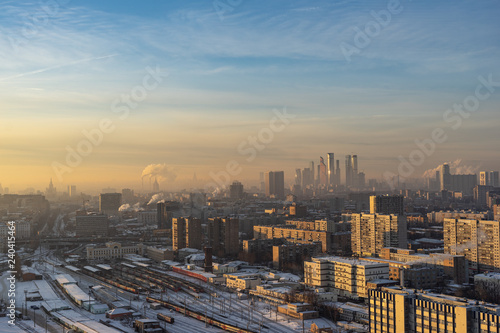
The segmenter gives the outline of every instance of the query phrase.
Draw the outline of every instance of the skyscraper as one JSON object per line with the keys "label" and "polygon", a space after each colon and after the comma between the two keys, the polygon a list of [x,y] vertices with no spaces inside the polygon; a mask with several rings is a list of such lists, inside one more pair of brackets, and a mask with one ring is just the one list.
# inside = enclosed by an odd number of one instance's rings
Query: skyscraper
{"label": "skyscraper", "polygon": [[302,173],[301,169],[296,169],[295,172],[295,185],[299,185],[299,187],[302,183]]}
{"label": "skyscraper", "polygon": [[441,166],[440,179],[440,190],[449,190],[450,188],[450,180],[451,176],[450,172],[450,168],[448,164],[444,164]]}
{"label": "skyscraper", "polygon": [[328,182],[329,186],[333,187],[334,185],[335,187],[335,176],[334,164],[335,160],[334,157],[334,153],[328,153],[327,156],[327,164]]}
{"label": "skyscraper", "polygon": [[352,184],[354,187],[358,187],[359,186],[358,179],[358,168],[357,155],[352,155],[352,163],[351,161],[352,169]]}
{"label": "skyscraper", "polygon": [[320,162],[318,166],[318,183],[321,185],[327,185],[328,183],[328,177],[327,168],[324,162],[324,161],[323,157],[320,157]]}
{"label": "skyscraper", "polygon": [[345,158],[345,176],[346,174],[345,183],[346,187],[348,187],[352,186],[353,175],[352,164],[352,159],[351,155],[346,155]]}
{"label": "skyscraper", "polygon": [[266,173],[266,196],[270,197],[273,196],[278,199],[284,199],[284,171],[273,171],[275,172],[270,172]]}
{"label": "skyscraper", "polygon": [[340,164],[340,160],[336,160],[336,165],[335,180],[335,184],[336,186],[340,186],[341,184],[341,173]]}
{"label": "skyscraper", "polygon": [[314,161],[311,161],[310,164],[310,169],[309,167],[311,174],[310,173],[311,181],[311,182],[314,186],[315,178]]}

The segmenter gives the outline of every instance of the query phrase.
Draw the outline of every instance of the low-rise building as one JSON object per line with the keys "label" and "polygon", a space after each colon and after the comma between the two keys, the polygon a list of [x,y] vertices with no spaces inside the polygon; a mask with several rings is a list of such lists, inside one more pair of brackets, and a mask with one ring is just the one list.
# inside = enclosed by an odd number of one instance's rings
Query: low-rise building
{"label": "low-rise building", "polygon": [[142,244],[127,246],[123,246],[117,242],[108,242],[104,245],[106,246],[89,245],[86,247],[87,255],[87,260],[95,260],[114,259],[123,258],[124,255],[131,254],[143,254],[143,248]]}
{"label": "low-rise building", "polygon": [[226,281],[226,287],[231,288],[243,290],[256,289],[257,286],[261,284],[260,274],[252,273],[235,273],[231,274],[224,274]]}

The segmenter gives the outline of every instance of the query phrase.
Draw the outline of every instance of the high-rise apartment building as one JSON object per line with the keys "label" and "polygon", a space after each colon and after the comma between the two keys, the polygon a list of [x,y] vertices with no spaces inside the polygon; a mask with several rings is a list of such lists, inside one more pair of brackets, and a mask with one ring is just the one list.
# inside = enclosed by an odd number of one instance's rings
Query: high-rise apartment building
{"label": "high-rise apartment building", "polygon": [[167,221],[166,206],[164,202],[160,202],[158,203],[157,204],[157,219],[158,229],[166,229],[167,227]]}
{"label": "high-rise apartment building", "polygon": [[481,171],[479,174],[479,185],[488,186],[498,187],[500,186],[499,181],[499,172],[497,171]]}
{"label": "high-rise apartment building", "polygon": [[122,204],[122,194],[120,193],[101,193],[99,197],[99,211],[102,213],[113,215],[111,214],[117,214],[119,209]]}
{"label": "high-rise apartment building", "polygon": [[266,196],[270,197],[272,196],[278,199],[284,199],[284,172],[282,171],[273,171],[275,172],[270,172],[266,173]]}
{"label": "high-rise apartment building", "polygon": [[500,306],[491,304],[480,304],[476,301],[447,295],[421,292],[411,289],[400,289],[392,287],[379,290],[369,290],[369,311],[370,333],[398,333],[402,332],[409,333],[439,332],[452,333],[481,333],[500,332]]}
{"label": "high-rise apartment building", "polygon": [[445,253],[456,255],[464,255],[469,262],[469,268],[472,273],[476,273],[486,271],[500,270],[500,221],[473,220],[445,218],[444,221],[444,247]]}
{"label": "high-rise apartment building", "polygon": [[234,181],[230,186],[230,196],[231,200],[238,200],[243,198],[244,192],[244,188],[242,183],[237,181]]}
{"label": "high-rise apartment building", "polygon": [[214,256],[225,257],[229,256],[234,257],[238,255],[239,251],[239,220],[236,218],[210,218],[208,224],[208,232],[209,242],[213,249]]}
{"label": "high-rise apartment building", "polygon": [[401,215],[357,214],[352,214],[351,219],[351,244],[352,252],[361,255],[374,255],[380,253],[384,247],[392,247],[407,248],[407,228],[406,217]]}
{"label": "high-rise apartment building", "polygon": [[201,220],[192,217],[186,218],[181,217],[172,219],[172,232],[173,250],[176,251],[180,249],[187,248],[201,249]]}
{"label": "high-rise apartment building", "polygon": [[399,195],[390,196],[388,195],[379,195],[377,196],[370,196],[370,214],[385,214],[385,215],[389,214],[404,215],[404,197]]}
{"label": "high-rise apartment building", "polygon": [[464,194],[471,195],[475,186],[477,185],[477,175],[473,174],[457,175],[452,175],[450,172],[450,168],[448,164],[444,164],[441,166],[440,179],[440,190],[445,190],[459,192],[463,192]]}

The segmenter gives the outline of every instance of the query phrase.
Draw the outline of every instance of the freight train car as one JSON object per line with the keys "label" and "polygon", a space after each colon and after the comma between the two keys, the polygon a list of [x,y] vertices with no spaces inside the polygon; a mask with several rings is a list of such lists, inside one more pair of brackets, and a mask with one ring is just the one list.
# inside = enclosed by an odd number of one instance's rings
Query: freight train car
{"label": "freight train car", "polygon": [[182,314],[204,322],[206,321],[209,324],[216,327],[229,332],[240,333],[255,333],[254,331],[238,327],[234,325],[225,323],[210,316],[207,316],[203,313],[186,309],[184,307],[173,304],[163,300],[156,299],[151,297],[146,297],[147,302],[154,302],[159,303],[165,308],[173,310]]}

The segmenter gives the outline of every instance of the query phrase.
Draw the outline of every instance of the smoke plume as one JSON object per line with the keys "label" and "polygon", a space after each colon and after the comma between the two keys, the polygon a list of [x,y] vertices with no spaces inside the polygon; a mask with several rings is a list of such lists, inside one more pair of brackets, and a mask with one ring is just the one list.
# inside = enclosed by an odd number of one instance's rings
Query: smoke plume
{"label": "smoke plume", "polygon": [[154,177],[160,182],[165,181],[170,182],[174,182],[177,176],[172,167],[170,167],[165,164],[149,164],[142,172],[141,178],[144,179],[146,176],[150,179]]}
{"label": "smoke plume", "polygon": [[153,195],[149,202],[146,204],[149,205],[161,202],[165,202],[165,198],[164,193],[160,193]]}
{"label": "smoke plume", "polygon": [[[450,167],[450,173],[453,174],[473,174],[477,173],[480,168],[480,165],[474,166],[466,165],[462,164],[462,159],[458,159],[452,162],[446,162]],[[441,171],[441,165],[440,165],[435,168],[426,170],[423,175],[424,178],[434,178],[437,171]]]}

